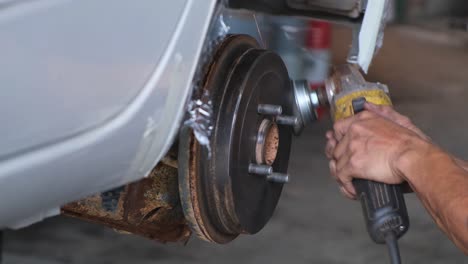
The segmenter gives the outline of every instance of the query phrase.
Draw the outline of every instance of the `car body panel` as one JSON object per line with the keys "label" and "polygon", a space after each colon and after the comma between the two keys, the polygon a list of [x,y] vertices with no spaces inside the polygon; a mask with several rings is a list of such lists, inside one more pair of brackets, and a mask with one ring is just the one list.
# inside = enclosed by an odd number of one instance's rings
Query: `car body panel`
{"label": "car body panel", "polygon": [[2,117],[4,137],[0,141],[1,150],[0,167],[0,227],[20,227],[57,212],[60,205],[80,198],[143,178],[154,167],[171,145],[184,113],[185,103],[191,91],[193,77],[215,5],[215,0],[135,1],[115,0],[91,1],[45,1],[10,1],[0,8],[0,38],[9,41],[0,44],[5,50],[0,51],[2,57],[0,78],[3,87],[0,91]]}

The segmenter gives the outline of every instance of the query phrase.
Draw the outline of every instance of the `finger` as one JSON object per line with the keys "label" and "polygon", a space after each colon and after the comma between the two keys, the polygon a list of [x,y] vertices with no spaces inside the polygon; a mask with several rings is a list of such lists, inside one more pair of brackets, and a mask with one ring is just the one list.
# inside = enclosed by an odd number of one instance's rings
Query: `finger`
{"label": "finger", "polygon": [[328,159],[332,159],[333,158],[333,154],[337,144],[337,141],[333,138],[328,140],[325,149],[325,153]]}
{"label": "finger", "polygon": [[351,116],[351,117],[337,121],[335,123],[333,127],[334,129],[334,134],[335,138],[337,141],[341,141],[344,136],[348,131],[350,126],[355,122],[357,121],[357,117],[355,116]]}
{"label": "finger", "polygon": [[356,191],[353,184],[352,185],[352,181],[348,182],[343,182],[343,187],[350,196],[350,199],[356,200]]}
{"label": "finger", "polygon": [[340,183],[339,179],[336,174],[336,162],[335,160],[331,160],[329,163],[330,174],[332,178],[336,181]]}
{"label": "finger", "polygon": [[414,125],[409,118],[400,114],[396,112],[395,113],[395,114],[397,121],[395,121],[397,124],[415,133],[424,140],[431,141],[431,140],[428,136],[424,134],[424,132]]}
{"label": "finger", "polygon": [[326,137],[328,140],[333,139],[335,139],[334,134],[335,133],[331,130],[330,130],[326,132]]}
{"label": "finger", "polygon": [[388,105],[377,105],[367,102],[364,106],[365,109],[376,114],[377,114],[382,117],[386,118],[390,120],[398,123],[404,116],[395,111],[393,107]]}
{"label": "finger", "polygon": [[346,189],[343,185],[339,179],[336,175],[336,163],[333,159],[332,161],[330,161],[329,165],[332,178],[333,178],[337,181],[340,186],[340,190],[343,195],[350,199],[355,199],[355,196]]}
{"label": "finger", "polygon": [[336,160],[335,167],[336,167],[336,171],[341,171],[347,168],[344,167],[347,166],[348,166],[349,161],[351,157],[352,153],[349,152],[351,151],[346,151],[340,158]]}
{"label": "finger", "polygon": [[344,186],[340,186],[340,188],[339,188],[341,193],[346,197],[349,199],[355,200],[356,199],[355,196],[350,193]]}
{"label": "finger", "polygon": [[397,112],[393,109],[393,107],[386,105],[378,105],[368,102],[367,101],[364,105],[364,109],[365,109],[376,114],[378,114],[385,117],[390,117],[394,115],[392,114]]}
{"label": "finger", "polygon": [[407,117],[393,110],[390,110],[392,111],[388,113],[389,117],[388,119],[402,126],[412,130],[413,129],[417,129],[417,127],[412,124],[411,120]]}
{"label": "finger", "polygon": [[382,105],[378,105],[368,102],[367,101],[364,105],[364,109],[368,110],[369,111],[373,112],[377,114],[383,114],[382,111],[383,113]]}
{"label": "finger", "polygon": [[349,130],[352,125],[357,122],[375,118],[377,116],[373,113],[368,111],[364,111],[355,115],[335,122],[334,127],[334,134],[335,138],[337,141],[341,141],[344,136]]}
{"label": "finger", "polygon": [[341,159],[341,158],[345,153],[348,150],[349,146],[350,139],[352,135],[351,136],[348,132],[342,139],[335,147],[332,156],[337,160]]}
{"label": "finger", "polygon": [[412,124],[406,116],[402,115],[396,111],[394,109],[392,106],[382,105],[375,105],[371,103],[366,103],[365,105],[365,109],[379,115],[380,116],[385,118],[405,127]]}
{"label": "finger", "polygon": [[355,173],[352,167],[350,164],[349,159],[345,166],[341,169],[340,170],[336,169],[336,175],[339,179],[345,189],[350,193],[355,196],[356,196],[356,191],[353,184],[352,185],[353,176]]}
{"label": "finger", "polygon": [[369,103],[365,103],[365,109],[369,111],[373,112],[406,128],[414,132],[419,136],[424,139],[428,141],[431,141],[430,137],[424,134],[422,130],[421,130],[413,124],[409,118],[399,113],[392,108],[394,107],[388,106],[380,106]]}

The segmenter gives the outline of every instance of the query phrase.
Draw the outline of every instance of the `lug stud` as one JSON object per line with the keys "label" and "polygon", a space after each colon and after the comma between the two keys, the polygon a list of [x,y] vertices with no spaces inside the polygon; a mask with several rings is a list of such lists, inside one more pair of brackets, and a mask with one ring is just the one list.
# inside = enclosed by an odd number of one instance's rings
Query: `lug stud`
{"label": "lug stud", "polygon": [[280,115],[282,112],[282,107],[278,105],[265,104],[262,104],[258,105],[257,111],[259,114],[270,115],[275,115],[273,116]]}
{"label": "lug stud", "polygon": [[260,175],[269,175],[273,173],[273,168],[270,166],[266,165],[252,164],[254,163],[250,164],[248,169],[249,171],[249,173]]}
{"label": "lug stud", "polygon": [[280,115],[276,117],[276,123],[282,125],[295,126],[299,124],[299,118],[294,116],[290,116]]}
{"label": "lug stud", "polygon": [[273,173],[267,176],[267,180],[271,182],[284,184],[289,182],[289,176],[288,174],[278,173]]}

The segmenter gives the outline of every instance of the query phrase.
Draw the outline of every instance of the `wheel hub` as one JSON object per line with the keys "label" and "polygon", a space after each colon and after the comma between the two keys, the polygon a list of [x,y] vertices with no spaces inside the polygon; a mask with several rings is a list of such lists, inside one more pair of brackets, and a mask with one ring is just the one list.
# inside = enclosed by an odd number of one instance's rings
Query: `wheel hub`
{"label": "wheel hub", "polygon": [[264,119],[260,124],[256,140],[255,159],[257,164],[265,164],[271,166],[274,162],[276,158],[278,150],[279,144],[279,132],[277,124],[268,119]]}

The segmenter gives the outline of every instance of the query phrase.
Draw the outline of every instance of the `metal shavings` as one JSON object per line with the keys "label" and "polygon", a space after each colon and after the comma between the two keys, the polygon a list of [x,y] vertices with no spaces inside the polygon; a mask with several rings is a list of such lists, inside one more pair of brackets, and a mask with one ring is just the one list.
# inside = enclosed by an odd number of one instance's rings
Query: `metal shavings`
{"label": "metal shavings", "polygon": [[213,130],[212,120],[213,112],[213,106],[211,101],[207,92],[205,92],[201,99],[197,99],[190,102],[188,107],[189,119],[184,122],[184,125],[191,127],[197,140],[200,144],[208,148],[209,153],[211,153],[211,150],[209,142],[210,137]]}
{"label": "metal shavings", "polygon": [[[217,20],[216,24],[220,25],[214,28],[217,28],[218,30],[216,35],[219,37],[223,37],[227,35],[231,28],[225,23],[224,19],[224,15],[221,13],[220,13]],[[223,10],[219,9],[218,12],[224,12]]]}
{"label": "metal shavings", "polygon": [[194,88],[192,100],[189,101],[187,106],[188,118],[183,124],[192,128],[196,139],[201,145],[207,147],[210,157],[211,155],[211,150],[209,141],[213,128],[212,122],[213,110],[213,106],[208,93],[202,89],[204,77],[208,71],[211,60],[212,62],[214,51],[227,35],[231,28],[225,21],[224,14],[226,10],[223,5],[219,5],[213,17],[215,18],[210,26],[202,53],[198,63],[203,66],[198,68],[194,78],[193,84]]}

